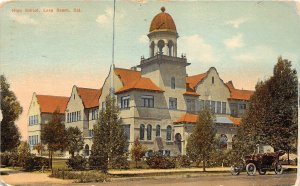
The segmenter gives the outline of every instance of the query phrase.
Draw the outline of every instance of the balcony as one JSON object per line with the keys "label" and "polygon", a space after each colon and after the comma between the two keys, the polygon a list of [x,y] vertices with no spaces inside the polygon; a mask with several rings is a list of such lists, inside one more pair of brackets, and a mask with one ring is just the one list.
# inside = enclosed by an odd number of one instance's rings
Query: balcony
{"label": "balcony", "polygon": [[191,63],[187,63],[187,60],[185,56],[179,57],[177,57],[169,56],[158,53],[158,54],[152,57],[146,59],[142,58],[140,63],[141,64],[137,66],[140,67],[145,65],[148,64],[150,64],[154,63],[158,61],[170,62],[174,63],[183,64],[185,66],[191,65],[189,64]]}

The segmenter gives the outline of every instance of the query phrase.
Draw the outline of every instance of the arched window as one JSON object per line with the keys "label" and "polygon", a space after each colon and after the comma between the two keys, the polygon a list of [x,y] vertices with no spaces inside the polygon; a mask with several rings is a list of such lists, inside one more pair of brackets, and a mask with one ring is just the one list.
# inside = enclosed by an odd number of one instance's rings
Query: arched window
{"label": "arched window", "polygon": [[171,141],[172,129],[170,125],[167,126],[166,135],[166,139],[167,141]]}
{"label": "arched window", "polygon": [[162,54],[163,53],[163,49],[165,45],[165,42],[163,40],[159,40],[157,45],[159,50],[159,53]]}
{"label": "arched window", "polygon": [[180,153],[182,153],[182,138],[180,133],[177,133],[175,136],[175,142],[177,146]]}
{"label": "arched window", "polygon": [[144,136],[145,126],[146,125],[142,124],[140,126],[140,140],[144,140]]}
{"label": "arched window", "polygon": [[84,150],[85,148],[85,155],[88,156],[89,156],[89,146],[90,145],[86,144]]}
{"label": "arched window", "polygon": [[168,48],[169,56],[173,56],[173,45],[174,47],[173,41],[170,40],[168,43]]}
{"label": "arched window", "polygon": [[171,89],[175,89],[176,86],[175,77],[172,77],[171,80]]}
{"label": "arched window", "polygon": [[147,127],[147,140],[151,140],[152,136],[152,125],[148,124]]}
{"label": "arched window", "polygon": [[151,42],[150,47],[150,57],[153,57],[154,55],[154,50],[155,46],[154,42]]}
{"label": "arched window", "polygon": [[214,77],[212,77],[212,84],[214,84]]}
{"label": "arched window", "polygon": [[156,137],[160,137],[160,125],[157,125],[156,128]]}
{"label": "arched window", "polygon": [[227,148],[227,143],[228,139],[226,135],[225,134],[221,134],[219,143],[220,145],[220,149],[222,149],[226,150]]}

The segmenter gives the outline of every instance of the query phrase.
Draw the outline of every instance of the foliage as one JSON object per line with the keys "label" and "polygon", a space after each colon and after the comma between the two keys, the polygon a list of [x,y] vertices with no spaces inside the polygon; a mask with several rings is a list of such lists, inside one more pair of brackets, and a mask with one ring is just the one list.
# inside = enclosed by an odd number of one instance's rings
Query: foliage
{"label": "foliage", "polygon": [[187,148],[187,154],[191,159],[199,164],[202,159],[203,162],[203,171],[205,171],[206,162],[209,158],[212,152],[215,148],[215,140],[214,140],[216,132],[213,121],[213,116],[209,110],[205,109],[201,111],[200,110],[198,117],[198,119],[196,123],[196,127],[193,132],[188,139]]}
{"label": "foliage", "polygon": [[18,156],[16,152],[3,152],[5,153],[1,153],[1,165],[10,166],[18,166]]}
{"label": "foliage", "polygon": [[1,131],[5,131],[6,132],[1,132],[1,152],[9,151],[12,150],[18,146],[20,142],[20,134],[18,129],[14,122],[18,119],[23,110],[13,91],[9,90],[10,86],[6,79],[4,75],[0,75],[1,90],[0,97],[2,117],[3,117],[1,123]]}
{"label": "foliage", "polygon": [[177,159],[178,165],[175,167],[190,167],[191,163],[191,161],[189,157],[185,155],[181,155],[183,156],[178,156]]}
{"label": "foliage", "polygon": [[22,141],[18,147],[18,165],[22,167],[24,167],[27,160],[30,156],[31,155],[30,152],[29,144],[27,142],[23,141]]}
{"label": "foliage", "polygon": [[47,158],[34,156],[35,155],[30,155],[26,160],[24,165],[23,168],[27,171],[39,170],[43,169],[48,168],[49,160]]}
{"label": "foliage", "polygon": [[98,121],[94,128],[94,135],[92,148],[91,153],[89,160],[90,166],[103,171],[101,172],[107,172],[109,166],[114,167],[115,160],[120,157],[125,156],[126,148],[126,140],[124,132],[122,126],[121,127],[122,122],[119,116],[119,110],[115,103],[115,99],[108,96],[106,100],[106,109],[101,111]]}
{"label": "foliage", "polygon": [[45,149],[44,145],[41,143],[36,144],[33,148],[33,149],[37,150],[38,154],[42,155],[41,154],[43,153],[41,152],[45,150]]}
{"label": "foliage", "polygon": [[67,139],[68,137],[67,144],[67,149],[73,158],[75,152],[79,153],[79,151],[83,149],[84,143],[82,136],[82,133],[78,127],[77,126],[75,127],[69,127],[67,130]]}
{"label": "foliage", "polygon": [[63,170],[57,169],[53,169],[52,173],[50,176],[52,177],[64,179],[75,179],[77,183],[78,182],[80,183],[95,182],[100,182],[109,181],[109,179],[108,175],[94,171],[72,171],[61,169]]}
{"label": "foliage", "polygon": [[53,152],[56,151],[60,150],[62,151],[66,148],[67,144],[67,133],[64,125],[61,120],[61,118],[59,114],[59,110],[56,110],[53,114],[51,121],[47,124],[43,125],[43,128],[41,136],[42,143],[47,145],[49,151],[50,167],[51,169],[52,167],[52,160]]}
{"label": "foliage", "polygon": [[242,121],[241,127],[238,129],[237,141],[234,145],[235,152],[237,156],[241,156],[241,152],[248,154],[248,153],[252,153],[255,148],[256,144],[268,144],[274,147],[275,151],[281,149],[289,151],[292,146],[296,144],[297,134],[297,83],[297,75],[296,70],[292,68],[291,62],[286,59],[279,57],[276,65],[274,66],[273,75],[264,81],[259,82],[256,86],[256,90],[250,101],[250,105],[248,111]]}
{"label": "foliage", "polygon": [[73,169],[76,170],[84,170],[86,168],[87,164],[87,160],[83,157],[79,155],[76,155],[76,156],[69,158],[67,162],[66,163],[68,167]]}
{"label": "foliage", "polygon": [[140,161],[141,161],[141,159],[145,154],[145,153],[147,150],[147,148],[143,145],[140,143],[139,138],[136,138],[133,145],[131,149],[131,156],[134,161],[135,161],[136,167],[137,169],[137,162]]}
{"label": "foliage", "polygon": [[157,169],[164,169],[175,168],[176,166],[176,158],[172,157],[161,156],[159,153],[154,153],[154,155],[146,159],[146,162],[150,168]]}
{"label": "foliage", "polygon": [[127,160],[127,156],[123,155],[124,156],[114,157],[114,159],[113,159],[111,164],[112,168],[117,169],[128,169],[129,167],[129,161]]}

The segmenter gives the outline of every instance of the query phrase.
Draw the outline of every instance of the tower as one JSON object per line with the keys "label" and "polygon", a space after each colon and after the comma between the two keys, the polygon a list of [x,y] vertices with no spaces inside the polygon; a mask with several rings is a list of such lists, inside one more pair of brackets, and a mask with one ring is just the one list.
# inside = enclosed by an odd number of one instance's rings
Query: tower
{"label": "tower", "polygon": [[163,6],[161,9],[161,13],[157,14],[153,19],[150,26],[148,37],[150,42],[149,43],[149,56],[152,57],[156,55],[157,54],[162,54],[164,55],[176,57],[177,55],[177,38],[179,37],[176,28],[176,26],[171,15],[165,12],[165,8]]}

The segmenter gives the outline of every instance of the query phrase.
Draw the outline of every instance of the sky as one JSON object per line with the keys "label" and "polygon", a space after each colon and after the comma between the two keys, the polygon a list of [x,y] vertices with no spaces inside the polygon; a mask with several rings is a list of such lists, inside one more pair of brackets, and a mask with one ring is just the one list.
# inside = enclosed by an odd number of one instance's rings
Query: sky
{"label": "sky", "polygon": [[[261,1],[257,2],[241,1],[170,1],[124,0],[116,2],[115,66],[123,68],[128,68],[139,64],[141,56],[149,57],[148,40],[147,36],[151,22],[154,16],[161,12],[160,8],[164,6],[175,22],[179,36],[178,41],[178,55],[185,54],[191,65],[187,67],[188,76],[205,72],[211,67],[215,67],[224,82],[231,80],[237,88],[254,90],[256,83],[267,78],[272,75],[273,68],[279,56],[291,60],[294,68],[300,73],[300,3],[292,1]],[[45,95],[70,96],[73,85],[90,88],[100,88],[109,71],[109,67],[112,61],[112,27],[113,1],[20,1],[16,2],[6,0],[0,7],[0,72],[5,75],[23,108],[23,112],[19,119],[16,123],[20,129],[23,139],[27,139],[28,111],[33,92]],[[69,9],[71,12],[58,12],[57,9]],[[39,10],[39,12],[25,12],[26,9]]]}

